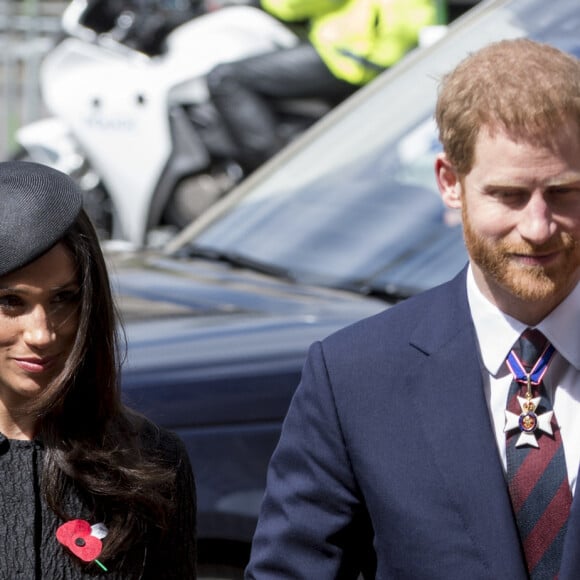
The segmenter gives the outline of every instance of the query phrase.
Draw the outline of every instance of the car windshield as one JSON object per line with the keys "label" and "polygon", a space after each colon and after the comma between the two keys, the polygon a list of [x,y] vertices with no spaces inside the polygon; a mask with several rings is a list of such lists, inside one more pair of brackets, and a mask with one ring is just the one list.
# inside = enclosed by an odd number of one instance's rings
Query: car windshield
{"label": "car windshield", "polygon": [[485,1],[460,20],[466,26],[451,25],[445,37],[433,46],[412,52],[402,62],[356,94],[234,192],[235,203],[225,204],[216,219],[188,237],[188,251],[225,256],[279,270],[300,281],[375,293],[412,294],[449,279],[467,262],[459,216],[442,205],[434,177],[433,164],[440,147],[433,118],[438,80],[463,57],[487,43],[503,38],[528,36],[580,55],[580,9],[575,1],[562,0],[541,0]]}

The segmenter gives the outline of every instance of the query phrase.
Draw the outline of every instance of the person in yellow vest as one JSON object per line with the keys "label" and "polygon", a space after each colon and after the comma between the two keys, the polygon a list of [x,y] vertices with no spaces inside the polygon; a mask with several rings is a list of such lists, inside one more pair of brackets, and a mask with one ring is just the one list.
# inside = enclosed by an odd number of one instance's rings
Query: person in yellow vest
{"label": "person in yellow vest", "polygon": [[437,20],[436,0],[255,0],[254,4],[282,21],[292,25],[303,24],[306,32],[304,41],[293,47],[279,50],[216,66],[208,75],[208,86],[211,97],[239,151],[238,156],[246,172],[252,171],[279,150],[286,143],[277,133],[277,122],[269,101],[276,99],[301,98],[322,98],[334,105],[338,103],[394,64],[418,44],[420,30],[427,25],[435,24]]}

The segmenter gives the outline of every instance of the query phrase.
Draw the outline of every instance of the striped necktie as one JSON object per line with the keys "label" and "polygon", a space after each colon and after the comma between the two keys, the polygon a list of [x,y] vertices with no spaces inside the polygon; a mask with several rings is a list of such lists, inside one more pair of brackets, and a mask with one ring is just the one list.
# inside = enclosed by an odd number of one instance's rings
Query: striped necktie
{"label": "striped necktie", "polygon": [[528,329],[521,336],[508,357],[507,364],[513,376],[508,396],[506,415],[506,439],[507,473],[510,495],[531,580],[557,579],[560,564],[568,516],[572,498],[568,480],[560,431],[554,416],[551,403],[542,380],[555,350],[539,330]]}

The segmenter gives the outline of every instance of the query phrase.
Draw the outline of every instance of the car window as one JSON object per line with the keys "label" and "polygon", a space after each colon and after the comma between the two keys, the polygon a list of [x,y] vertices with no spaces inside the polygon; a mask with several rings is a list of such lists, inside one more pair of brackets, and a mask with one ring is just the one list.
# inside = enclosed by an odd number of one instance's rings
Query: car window
{"label": "car window", "polygon": [[448,34],[436,45],[415,51],[395,67],[361,90],[275,161],[275,169],[259,174],[243,196],[217,219],[190,241],[199,247],[217,249],[222,254],[236,254],[260,263],[274,266],[301,281],[362,290],[407,295],[428,288],[453,276],[466,262],[459,216],[442,206],[433,174],[433,161],[440,148],[433,117],[438,82],[441,76],[467,54],[494,40],[525,36],[552,43],[575,54],[580,54],[580,7],[567,0],[551,0],[549,11],[544,0],[514,0],[483,3],[462,21],[471,23],[458,29],[451,24]]}

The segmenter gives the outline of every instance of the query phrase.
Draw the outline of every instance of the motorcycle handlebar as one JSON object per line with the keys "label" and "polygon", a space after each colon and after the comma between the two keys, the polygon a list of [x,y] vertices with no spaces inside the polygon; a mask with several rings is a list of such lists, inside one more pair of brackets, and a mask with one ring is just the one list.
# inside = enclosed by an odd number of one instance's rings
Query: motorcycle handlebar
{"label": "motorcycle handlebar", "polygon": [[171,30],[183,23],[207,11],[204,0],[189,0],[185,3],[181,2],[178,7],[168,0],[161,2],[154,0],[72,0],[63,13],[61,24],[65,34],[91,42],[97,42],[106,37],[105,43],[110,45],[111,41],[124,44],[130,48],[149,55],[161,53],[164,39]]}

